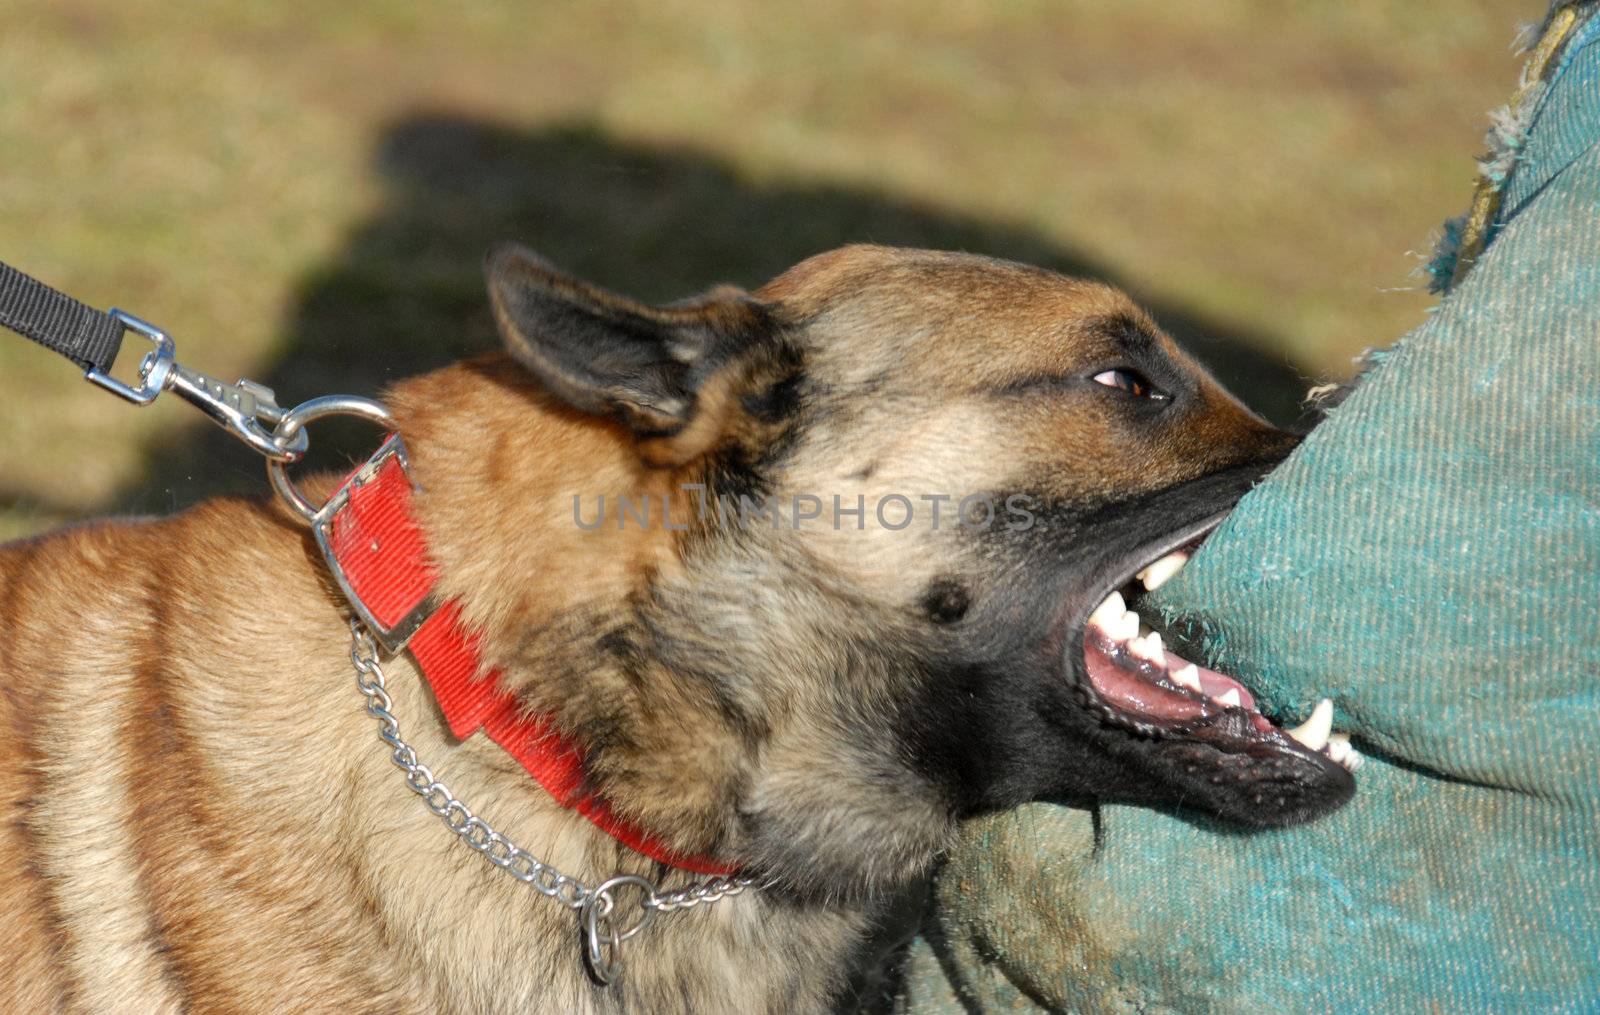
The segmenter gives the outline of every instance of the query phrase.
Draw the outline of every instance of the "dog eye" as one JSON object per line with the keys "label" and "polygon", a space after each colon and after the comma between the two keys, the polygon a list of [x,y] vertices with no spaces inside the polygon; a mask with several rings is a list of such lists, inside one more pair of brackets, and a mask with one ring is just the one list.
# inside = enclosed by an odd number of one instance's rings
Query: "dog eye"
{"label": "dog eye", "polygon": [[1163,399],[1167,396],[1156,389],[1145,377],[1134,371],[1123,369],[1110,369],[1094,375],[1092,379],[1096,383],[1125,391],[1134,396],[1141,398]]}

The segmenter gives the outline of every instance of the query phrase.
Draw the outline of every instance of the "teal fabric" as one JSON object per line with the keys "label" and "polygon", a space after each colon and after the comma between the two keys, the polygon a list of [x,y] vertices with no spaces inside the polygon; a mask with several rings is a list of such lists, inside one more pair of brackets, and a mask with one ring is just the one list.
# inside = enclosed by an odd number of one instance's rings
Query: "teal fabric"
{"label": "teal fabric", "polygon": [[1158,599],[1168,617],[1203,617],[1202,654],[1245,680],[1270,713],[1301,718],[1325,695],[1367,759],[1354,801],[1330,818],[1299,829],[1246,836],[1206,822],[1111,805],[1092,813],[1042,805],[973,824],[939,880],[936,911],[910,957],[902,1007],[908,1011],[1037,1010],[1160,1012],[1600,1012],[1600,146],[1600,22],[1591,21],[1568,47],[1560,73],[1540,102],[1488,250],[1428,321],[1386,354],[1286,465],[1255,490]]}
{"label": "teal fabric", "polygon": [[1505,182],[1501,222],[1512,220],[1559,173],[1566,169],[1595,142],[1593,125],[1600,122],[1600,89],[1593,87],[1600,61],[1600,21],[1591,17],[1575,34],[1559,56],[1559,86],[1545,92],[1534,108],[1533,116],[1541,128],[1522,144],[1518,163]]}

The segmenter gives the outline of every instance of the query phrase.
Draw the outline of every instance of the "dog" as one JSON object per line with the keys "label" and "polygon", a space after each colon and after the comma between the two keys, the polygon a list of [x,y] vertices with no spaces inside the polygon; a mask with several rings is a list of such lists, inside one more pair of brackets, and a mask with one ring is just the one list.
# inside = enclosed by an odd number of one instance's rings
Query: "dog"
{"label": "dog", "polygon": [[[660,917],[630,941],[609,985],[585,968],[581,920],[464,846],[405,788],[354,689],[348,607],[305,527],[275,499],[218,499],[161,520],[104,520],[0,548],[0,597],[7,620],[0,702],[0,854],[13,859],[0,886],[0,990],[10,1011],[803,1012],[839,1005],[856,951],[893,892],[927,874],[960,818],[1039,800],[1181,805],[1255,828],[1306,822],[1343,804],[1355,786],[1326,730],[1292,736],[1259,713],[1242,685],[1173,656],[1134,607],[1299,440],[1247,411],[1116,288],[975,255],[855,246],[810,258],[752,293],[725,287],[670,306],[647,306],[572,277],[512,244],[486,258],[489,298],[507,350],[399,383],[385,398],[408,449],[416,514],[443,595],[457,604],[490,680],[579,751],[583,788],[666,851],[649,857],[558,800],[489,737],[455,735],[408,653],[381,660],[408,745],[506,838],[586,886],[628,874],[671,892],[700,878],[659,858],[693,857],[749,880],[742,893]],[[339,476],[305,482],[311,500],[329,496]]]}

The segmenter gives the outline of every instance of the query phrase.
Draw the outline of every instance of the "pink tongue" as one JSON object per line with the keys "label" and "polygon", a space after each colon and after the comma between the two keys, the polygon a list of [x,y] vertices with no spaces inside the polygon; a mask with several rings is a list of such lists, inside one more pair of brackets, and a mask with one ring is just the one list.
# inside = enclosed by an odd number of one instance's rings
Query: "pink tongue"
{"label": "pink tongue", "polygon": [[[1086,667],[1091,682],[1104,698],[1121,708],[1165,720],[1183,720],[1205,715],[1208,711],[1207,705],[1187,695],[1166,689],[1122,668],[1095,645],[1093,639],[1086,639],[1084,646]],[[1275,728],[1271,722],[1255,711],[1255,700],[1246,687],[1226,675],[1195,664],[1202,693],[1214,699],[1231,690],[1237,691],[1241,705],[1250,710],[1251,723],[1261,732],[1270,732]],[[1165,659],[1168,675],[1189,665],[1189,661],[1167,650]]]}
{"label": "pink tongue", "polygon": [[[1242,704],[1248,708],[1255,708],[1255,703],[1252,695],[1243,685],[1225,675],[1196,664],[1201,689],[1207,696],[1216,698],[1230,690],[1237,690]],[[1190,662],[1168,650],[1165,654],[1169,674],[1181,669]]]}
{"label": "pink tongue", "polygon": [[1108,656],[1092,644],[1085,643],[1085,658],[1087,673],[1096,690],[1109,702],[1123,709],[1166,720],[1179,720],[1199,717],[1208,713],[1205,704],[1191,697],[1164,688],[1122,669]]}

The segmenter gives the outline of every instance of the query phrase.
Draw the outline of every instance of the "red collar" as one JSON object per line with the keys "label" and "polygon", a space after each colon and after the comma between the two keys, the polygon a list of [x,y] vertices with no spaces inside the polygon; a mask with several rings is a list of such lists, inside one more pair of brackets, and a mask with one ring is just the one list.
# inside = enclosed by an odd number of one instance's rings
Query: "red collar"
{"label": "red collar", "polygon": [[[316,534],[337,580],[359,615],[391,648],[408,647],[430,686],[454,736],[463,740],[480,730],[517,760],[562,806],[577,810],[603,831],[635,851],[667,865],[706,875],[732,875],[734,869],[708,858],[677,855],[651,835],[614,813],[606,801],[585,787],[582,751],[542,716],[524,716],[515,696],[501,689],[498,669],[474,679],[482,666],[477,637],[464,628],[456,600],[433,606],[431,598],[437,571],[428,556],[425,538],[411,511],[412,489],[402,442],[392,435],[382,448],[335,493],[322,514]],[[425,615],[407,641],[405,629]]]}

